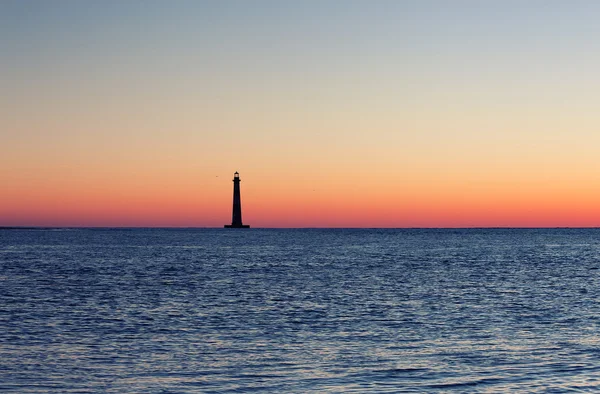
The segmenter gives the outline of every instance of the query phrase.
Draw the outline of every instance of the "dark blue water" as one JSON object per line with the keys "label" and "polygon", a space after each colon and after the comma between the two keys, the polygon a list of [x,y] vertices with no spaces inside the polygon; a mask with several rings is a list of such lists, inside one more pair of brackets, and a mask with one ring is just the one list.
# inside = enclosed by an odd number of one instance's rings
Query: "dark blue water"
{"label": "dark blue water", "polygon": [[0,391],[25,393],[108,392],[179,393],[244,392],[546,392],[589,391],[600,386],[600,230],[531,229],[457,230],[312,230],[139,229],[127,230],[76,229],[72,230],[0,230]]}

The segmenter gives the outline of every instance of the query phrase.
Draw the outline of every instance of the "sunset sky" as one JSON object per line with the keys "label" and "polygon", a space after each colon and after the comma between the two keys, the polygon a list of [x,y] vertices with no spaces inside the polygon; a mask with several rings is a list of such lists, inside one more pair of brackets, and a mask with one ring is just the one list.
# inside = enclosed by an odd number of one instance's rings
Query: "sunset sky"
{"label": "sunset sky", "polygon": [[64,1],[5,0],[0,2],[0,226],[171,226],[220,227],[231,221],[232,173],[240,171],[244,223],[256,227],[477,227],[600,226],[600,1],[553,1],[427,1],[274,1]]}

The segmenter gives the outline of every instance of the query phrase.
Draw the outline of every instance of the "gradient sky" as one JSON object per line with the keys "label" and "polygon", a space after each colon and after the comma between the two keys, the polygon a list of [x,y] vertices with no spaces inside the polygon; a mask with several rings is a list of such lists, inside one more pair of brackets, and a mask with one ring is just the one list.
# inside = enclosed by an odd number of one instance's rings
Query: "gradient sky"
{"label": "gradient sky", "polygon": [[232,172],[240,171],[244,222],[255,227],[449,227],[496,226],[600,226],[600,1],[555,1],[399,1],[66,1],[2,0],[0,8],[0,225],[83,226],[221,226],[231,221]]}

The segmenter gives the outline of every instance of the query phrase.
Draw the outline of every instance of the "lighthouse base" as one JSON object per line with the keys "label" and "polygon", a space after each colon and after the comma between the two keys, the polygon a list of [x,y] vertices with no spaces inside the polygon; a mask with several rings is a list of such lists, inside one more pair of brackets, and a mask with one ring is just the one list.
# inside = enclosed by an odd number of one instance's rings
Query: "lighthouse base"
{"label": "lighthouse base", "polygon": [[230,225],[224,225],[224,228],[250,228],[250,225],[232,224]]}

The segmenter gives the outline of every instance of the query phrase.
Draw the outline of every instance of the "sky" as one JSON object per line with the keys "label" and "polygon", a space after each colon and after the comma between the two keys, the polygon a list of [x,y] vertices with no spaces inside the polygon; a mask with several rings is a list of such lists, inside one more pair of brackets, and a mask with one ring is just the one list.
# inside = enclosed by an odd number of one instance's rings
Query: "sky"
{"label": "sky", "polygon": [[259,227],[600,227],[600,2],[575,0],[485,1],[474,0],[254,1],[74,1],[2,0],[0,10],[0,226],[143,226],[220,227],[231,222],[233,172],[240,171],[244,223]]}

